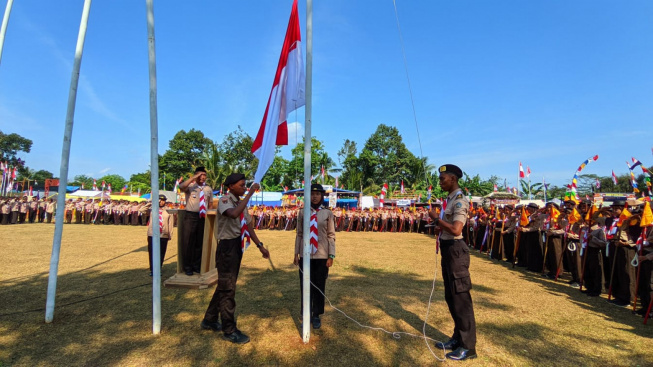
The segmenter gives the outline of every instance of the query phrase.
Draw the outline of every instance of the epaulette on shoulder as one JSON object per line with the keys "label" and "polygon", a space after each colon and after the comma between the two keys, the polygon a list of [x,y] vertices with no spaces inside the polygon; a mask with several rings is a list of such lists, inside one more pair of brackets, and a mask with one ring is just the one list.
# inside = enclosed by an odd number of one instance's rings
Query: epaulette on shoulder
{"label": "epaulette on shoulder", "polygon": [[460,193],[454,198],[457,199],[462,199],[464,197],[462,193]]}

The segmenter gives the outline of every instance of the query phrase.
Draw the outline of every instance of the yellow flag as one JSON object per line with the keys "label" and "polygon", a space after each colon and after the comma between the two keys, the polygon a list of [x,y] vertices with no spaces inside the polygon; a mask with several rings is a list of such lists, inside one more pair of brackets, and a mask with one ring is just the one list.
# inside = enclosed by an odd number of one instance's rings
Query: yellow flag
{"label": "yellow flag", "polygon": [[642,218],[640,223],[640,227],[645,227],[650,226],[653,222],[653,213],[650,206],[650,202],[646,201],[644,209],[642,213]]}
{"label": "yellow flag", "polygon": [[557,222],[557,220],[560,214],[560,212],[556,207],[552,206],[551,207],[551,221],[553,222]]}
{"label": "yellow flag", "polygon": [[622,210],[622,211],[619,217],[618,224],[616,225],[620,226],[622,225],[625,220],[626,220],[633,215],[628,211],[626,207]]}
{"label": "yellow flag", "polygon": [[588,223],[590,221],[595,211],[595,207],[593,204],[588,211],[585,217],[585,219]]}
{"label": "yellow flag", "polygon": [[573,224],[577,222],[581,219],[581,215],[580,214],[577,210],[578,209],[574,208],[572,213],[569,216],[569,224]]}
{"label": "yellow flag", "polygon": [[526,214],[524,207],[522,207],[520,219],[520,226],[523,227],[527,226],[529,224],[529,220]]}

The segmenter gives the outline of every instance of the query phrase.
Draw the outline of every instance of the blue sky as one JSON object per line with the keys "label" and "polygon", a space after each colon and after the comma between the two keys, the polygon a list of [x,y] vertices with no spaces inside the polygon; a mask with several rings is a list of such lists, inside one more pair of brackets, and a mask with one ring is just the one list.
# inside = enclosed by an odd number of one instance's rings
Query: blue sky
{"label": "blue sky", "polygon": [[[596,154],[601,157],[584,171],[608,177],[612,169],[619,174],[627,172],[625,162],[632,156],[652,166],[653,66],[653,1],[414,1],[396,0],[424,156],[433,164],[456,163],[468,173],[506,178],[511,186],[516,185],[519,161],[533,170],[532,179],[563,185],[570,181],[580,162]],[[198,129],[217,142],[239,125],[255,137],[265,108],[293,1],[160,1],[155,1],[160,153],[178,130]],[[359,143],[359,150],[380,123],[398,127],[411,152],[421,156],[392,0],[332,0],[314,2],[313,135],[324,141],[333,160],[346,137]],[[145,0],[93,1],[82,64],[70,163],[70,178],[80,173],[95,177],[115,173],[126,177],[149,168],[149,120],[146,13]],[[70,77],[83,0],[49,1],[23,0],[14,2],[0,67],[0,131],[20,134],[35,141],[31,153],[21,156],[33,170],[46,169],[58,176]],[[306,4],[298,2],[303,40],[306,36]],[[290,117],[303,130],[304,108]]]}

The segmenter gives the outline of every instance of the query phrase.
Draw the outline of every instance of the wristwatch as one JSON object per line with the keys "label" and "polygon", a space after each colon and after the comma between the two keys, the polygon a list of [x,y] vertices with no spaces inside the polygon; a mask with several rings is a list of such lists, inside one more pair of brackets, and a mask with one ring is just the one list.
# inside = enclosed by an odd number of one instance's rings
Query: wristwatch
{"label": "wristwatch", "polygon": [[334,259],[335,257],[335,255],[330,255],[328,256],[330,259]]}
{"label": "wristwatch", "polygon": [[255,245],[259,248],[263,247],[264,243],[263,245],[263,242],[259,242],[259,243]]}

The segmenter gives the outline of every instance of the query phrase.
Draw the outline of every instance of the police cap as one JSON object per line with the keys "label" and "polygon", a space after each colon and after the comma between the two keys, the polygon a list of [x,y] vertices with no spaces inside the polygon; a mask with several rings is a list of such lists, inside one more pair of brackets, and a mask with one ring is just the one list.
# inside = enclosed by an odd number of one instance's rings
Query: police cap
{"label": "police cap", "polygon": [[463,174],[462,170],[457,166],[452,164],[447,164],[440,166],[438,170],[439,173],[447,173],[455,175],[458,179],[462,178]]}

